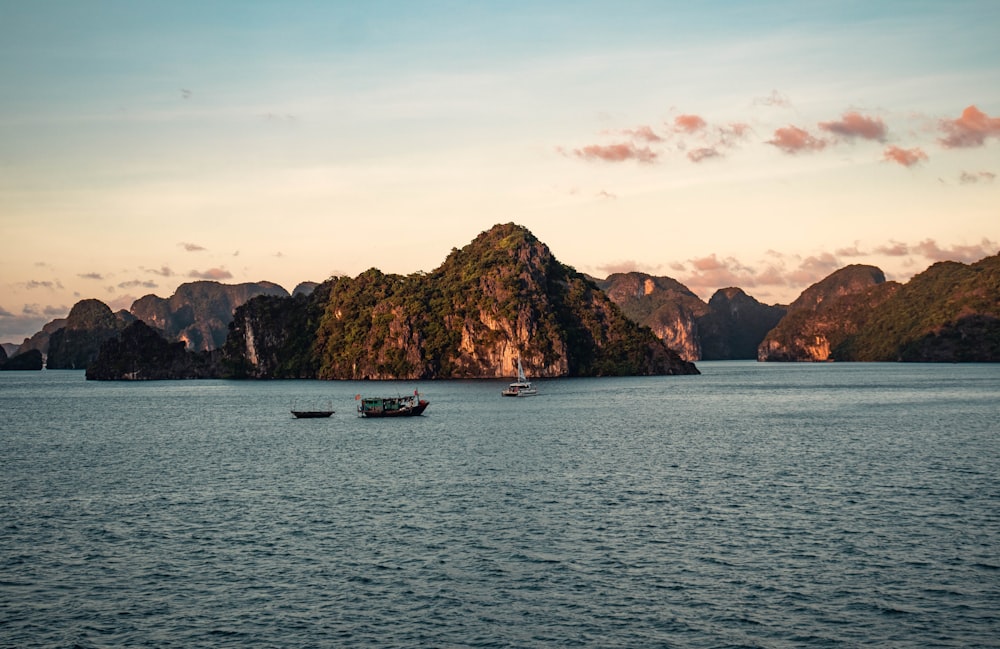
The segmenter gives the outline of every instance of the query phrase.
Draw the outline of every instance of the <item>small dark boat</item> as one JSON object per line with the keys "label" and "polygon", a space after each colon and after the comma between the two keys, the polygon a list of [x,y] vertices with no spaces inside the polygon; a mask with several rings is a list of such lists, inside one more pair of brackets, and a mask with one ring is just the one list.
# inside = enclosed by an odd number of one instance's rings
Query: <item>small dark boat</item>
{"label": "small dark boat", "polygon": [[420,398],[416,389],[412,396],[377,397],[362,397],[357,394],[355,398],[358,402],[358,413],[360,417],[373,418],[420,416],[430,403]]}
{"label": "small dark boat", "polygon": [[291,413],[297,418],[326,418],[331,416],[335,412],[332,410],[305,410],[307,411],[292,410]]}

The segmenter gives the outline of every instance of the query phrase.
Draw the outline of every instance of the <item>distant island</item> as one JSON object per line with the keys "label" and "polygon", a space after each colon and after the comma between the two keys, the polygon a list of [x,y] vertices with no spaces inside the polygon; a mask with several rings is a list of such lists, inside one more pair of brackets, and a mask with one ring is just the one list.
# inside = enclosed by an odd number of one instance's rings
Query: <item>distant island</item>
{"label": "distant island", "polygon": [[149,295],[137,300],[129,311],[114,312],[99,300],[81,300],[65,319],[53,321],[9,355],[0,347],[0,369],[85,369],[92,379],[198,378],[203,377],[360,379],[419,378],[491,378],[512,376],[518,355],[533,377],[674,374],[698,373],[693,362],[703,360],[984,362],[1000,362],[1000,254],[970,264],[938,262],[904,284],[886,281],[883,271],[873,266],[848,265],[808,288],[790,305],[764,305],[735,286],[718,290],[707,303],[674,278],[622,272],[602,280],[583,275],[558,261],[527,229],[512,223],[495,226],[461,249],[455,249],[435,271],[402,276],[371,269],[354,278],[334,277],[322,283],[302,282],[291,294],[272,282],[227,285],[209,281],[182,284],[169,299]]}

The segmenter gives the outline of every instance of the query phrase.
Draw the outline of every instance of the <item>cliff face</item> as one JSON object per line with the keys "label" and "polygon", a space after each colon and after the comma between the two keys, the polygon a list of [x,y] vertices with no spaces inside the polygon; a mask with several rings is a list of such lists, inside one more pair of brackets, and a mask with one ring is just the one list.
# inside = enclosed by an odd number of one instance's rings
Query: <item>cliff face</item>
{"label": "cliff face", "polygon": [[131,312],[136,318],[161,331],[168,340],[178,340],[184,342],[188,350],[203,351],[219,348],[224,344],[235,309],[257,295],[289,296],[283,287],[269,282],[262,282],[227,285],[212,281],[199,281],[180,285],[172,296],[166,299],[153,295],[144,296],[133,303]]}
{"label": "cliff face", "polygon": [[611,274],[607,279],[596,281],[597,285],[618,305],[626,316],[641,325],[649,327],[654,333],[685,360],[693,361],[702,359],[702,343],[697,320],[709,314],[709,307],[684,285],[669,277],[656,277],[636,272]]}
{"label": "cliff face", "polygon": [[839,270],[806,289],[789,307],[786,315],[767,335],[758,348],[758,361],[825,361],[833,359],[833,350],[857,333],[878,306],[892,295],[899,287],[895,282],[886,283],[883,271],[873,266],[853,265]]}
{"label": "cliff face", "polygon": [[718,290],[709,300],[707,313],[696,320],[702,343],[702,359],[709,360],[753,359],[757,357],[757,349],[766,336],[786,314],[786,307],[763,305],[737,287]]}
{"label": "cliff face", "polygon": [[757,347],[770,329],[774,327],[785,313],[785,307],[764,305],[737,288],[722,289],[716,292],[707,304],[685,286],[670,277],[656,277],[637,272],[616,274],[596,282],[629,318],[642,325],[650,327],[654,333],[686,360],[717,360],[752,359],[757,357]]}
{"label": "cliff face", "polygon": [[86,379],[91,380],[159,380],[172,379],[215,378],[221,374],[216,356],[209,352],[187,352],[183,342],[169,342],[142,321],[135,321],[124,329],[119,335],[104,342],[97,359],[86,369]]}
{"label": "cliff face", "polygon": [[107,340],[115,336],[135,319],[127,312],[114,313],[109,307],[99,300],[89,299],[81,301],[74,305],[65,321],[65,325],[50,335],[46,365],[47,369],[84,369],[96,359],[101,346]]}
{"label": "cliff face", "polygon": [[[441,266],[430,274],[386,275],[373,268],[355,278],[340,277],[327,281],[288,309],[288,301],[254,300],[238,311],[226,349],[226,363],[249,376],[274,377],[282,372],[331,379],[445,378],[513,377],[518,357],[531,377],[698,373],[696,368],[666,348],[651,331],[632,322],[589,279],[556,261],[547,247],[522,227],[508,224],[496,226],[462,249],[453,251]],[[295,349],[302,362],[279,370],[278,359],[289,358],[288,349]]]}

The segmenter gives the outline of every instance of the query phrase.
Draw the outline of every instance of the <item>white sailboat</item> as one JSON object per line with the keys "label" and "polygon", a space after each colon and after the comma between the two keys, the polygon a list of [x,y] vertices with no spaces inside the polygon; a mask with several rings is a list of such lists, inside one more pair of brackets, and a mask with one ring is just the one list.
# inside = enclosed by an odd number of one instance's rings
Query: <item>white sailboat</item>
{"label": "white sailboat", "polygon": [[517,365],[518,376],[515,382],[510,383],[508,387],[502,390],[502,396],[519,397],[533,396],[537,395],[537,390],[527,378],[523,370],[520,358],[518,358]]}

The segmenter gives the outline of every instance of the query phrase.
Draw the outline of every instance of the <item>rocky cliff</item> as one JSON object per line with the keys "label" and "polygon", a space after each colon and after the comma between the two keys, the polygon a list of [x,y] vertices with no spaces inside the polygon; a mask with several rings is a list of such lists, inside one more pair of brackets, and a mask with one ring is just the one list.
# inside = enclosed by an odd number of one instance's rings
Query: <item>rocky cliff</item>
{"label": "rocky cliff", "polygon": [[702,344],[697,319],[709,314],[709,307],[700,298],[684,285],[669,277],[657,277],[637,272],[611,274],[606,280],[595,280],[597,285],[620,307],[625,315],[641,325],[648,327],[673,350],[686,360],[693,361],[702,359]]}
{"label": "rocky cliff", "polygon": [[84,369],[95,360],[102,344],[107,340],[114,337],[136,318],[123,310],[116,314],[103,302],[93,299],[87,299],[79,302],[73,306],[63,326],[50,335],[46,365],[47,369]]}
{"label": "rocky cliff", "polygon": [[124,329],[119,335],[104,342],[97,359],[86,369],[86,379],[91,380],[146,380],[216,378],[222,374],[218,364],[218,352],[188,352],[183,342],[169,342],[156,331],[141,321],[135,321]]}
{"label": "rocky cliff", "polygon": [[738,288],[719,289],[709,300],[707,313],[696,319],[702,345],[701,353],[704,360],[756,359],[758,347],[767,335],[786,314],[786,308],[779,305],[764,305]]}
{"label": "rocky cliff", "polygon": [[279,285],[269,282],[258,282],[229,285],[211,281],[198,281],[180,285],[171,297],[166,299],[153,295],[147,295],[135,301],[130,310],[136,318],[161,331],[168,340],[184,342],[190,351],[204,351],[219,348],[224,344],[235,309],[250,299],[259,295],[288,296],[287,291]]}
{"label": "rocky cliff", "polygon": [[900,286],[894,282],[886,283],[884,273],[875,266],[851,265],[837,271],[808,288],[788,307],[788,311],[775,328],[770,331],[758,347],[758,361],[825,361],[833,359],[832,351],[839,345],[858,332],[877,307],[891,296]]}
{"label": "rocky cliff", "polygon": [[[512,377],[518,357],[531,377],[667,374],[698,373],[696,368],[673,353],[648,329],[632,323],[604,293],[587,278],[557,261],[548,248],[521,226],[497,225],[460,250],[454,250],[436,271],[405,276],[387,275],[373,268],[354,278],[333,278],[296,302],[257,299],[238,310],[225,351],[225,364],[250,376],[267,377],[310,374],[327,379],[453,378]],[[286,362],[294,356],[302,360],[293,366]]]}
{"label": "rocky cliff", "polygon": [[629,318],[642,325],[647,326],[671,348],[676,350],[685,360],[723,360],[756,358],[758,345],[784,315],[785,307],[764,305],[737,288],[722,289],[716,292],[707,304],[684,285],[669,277],[658,277],[636,272],[615,274],[596,282]]}

